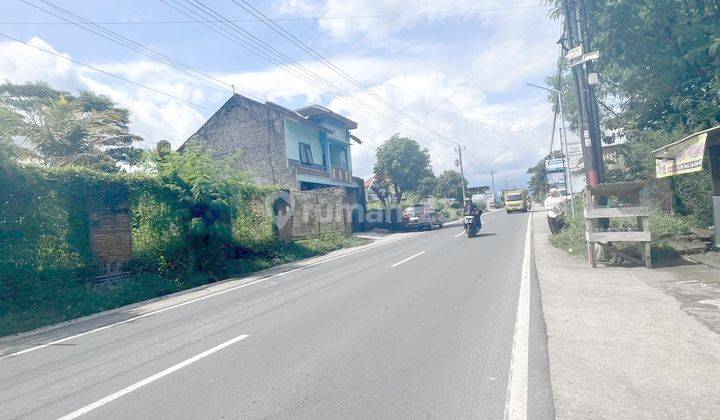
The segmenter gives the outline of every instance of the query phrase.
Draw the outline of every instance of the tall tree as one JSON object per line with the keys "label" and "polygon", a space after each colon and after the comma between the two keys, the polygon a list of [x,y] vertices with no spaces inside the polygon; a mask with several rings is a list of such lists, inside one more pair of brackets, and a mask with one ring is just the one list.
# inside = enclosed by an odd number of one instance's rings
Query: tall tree
{"label": "tall tree", "polygon": [[432,174],[430,167],[430,159],[427,149],[421,148],[419,144],[412,139],[395,134],[376,149],[377,156],[374,171],[377,178],[386,180],[392,188],[396,206],[400,204],[404,193],[408,191],[416,190],[421,180]]}
{"label": "tall tree", "polygon": [[435,193],[438,180],[432,173],[431,175],[424,177],[420,182],[417,188],[417,192],[419,196],[429,196]]}
{"label": "tall tree", "polygon": [[454,199],[460,201],[462,200],[463,182],[466,188],[468,184],[467,180],[464,180],[459,172],[452,170],[446,170],[437,177],[437,183],[435,193],[437,195],[444,198]]}
{"label": "tall tree", "polygon": [[141,156],[141,150],[133,146],[143,138],[129,132],[130,114],[128,110],[118,107],[107,97],[83,91],[76,95],[54,89],[43,83],[29,83],[22,85],[7,83],[0,85],[0,123],[6,131],[19,140],[26,156],[50,166],[80,165],[108,171],[118,170],[120,164],[136,164]]}

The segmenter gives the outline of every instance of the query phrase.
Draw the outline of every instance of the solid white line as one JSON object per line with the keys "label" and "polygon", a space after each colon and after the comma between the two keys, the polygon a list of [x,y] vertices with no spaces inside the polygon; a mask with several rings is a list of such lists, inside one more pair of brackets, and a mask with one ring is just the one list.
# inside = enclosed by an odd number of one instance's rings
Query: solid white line
{"label": "solid white line", "polygon": [[35,346],[2,356],[0,360],[28,353],[44,348],[108,329],[154,315],[158,314],[190,304],[253,285],[303,269],[320,265],[324,263],[379,247],[422,234],[422,232],[419,232],[388,240],[337,256],[324,259],[315,263],[289,270],[266,277],[261,278],[236,286],[193,299],[153,311],[111,324],[59,339]]}
{"label": "solid white line", "polygon": [[393,268],[408,261],[421,255],[427,252],[428,251],[421,251],[416,254],[402,260],[396,263],[391,265],[390,267]]}
{"label": "solid white line", "polygon": [[531,242],[532,216],[528,220],[525,240],[521,279],[517,313],[514,334],[505,410],[505,419],[513,420],[518,419],[527,419],[528,387],[529,331],[530,277]]}
{"label": "solid white line", "polygon": [[160,379],[172,373],[204,358],[212,354],[244,339],[249,335],[241,335],[194,356],[153,375],[94,402],[59,418],[59,420],[69,420],[74,419],[117,399],[122,397],[142,387]]}
{"label": "solid white line", "polygon": [[454,236],[454,238],[456,238],[465,234],[465,230],[462,231],[462,232]]}

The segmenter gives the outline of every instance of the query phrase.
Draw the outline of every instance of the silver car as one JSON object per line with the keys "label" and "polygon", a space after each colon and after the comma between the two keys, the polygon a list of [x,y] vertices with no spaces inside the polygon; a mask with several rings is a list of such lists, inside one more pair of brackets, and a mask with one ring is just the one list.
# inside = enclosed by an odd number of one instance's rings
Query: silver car
{"label": "silver car", "polygon": [[436,210],[434,206],[426,204],[417,204],[407,207],[403,211],[403,226],[406,230],[415,228],[420,229],[424,228],[431,231],[434,227],[443,228],[444,221],[441,213]]}

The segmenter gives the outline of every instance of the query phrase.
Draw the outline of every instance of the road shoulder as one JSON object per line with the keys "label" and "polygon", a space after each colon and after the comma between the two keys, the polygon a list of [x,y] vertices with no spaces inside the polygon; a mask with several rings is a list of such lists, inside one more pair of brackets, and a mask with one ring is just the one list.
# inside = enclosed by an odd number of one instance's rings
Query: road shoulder
{"label": "road shoulder", "polygon": [[166,295],[75,319],[0,338],[0,359],[35,346],[39,346],[59,340],[119,323],[131,321],[140,317],[147,316],[240,288],[290,271],[304,268],[341,258],[415,236],[417,232],[398,233],[375,239],[370,243],[354,247],[340,249],[326,254],[274,267],[254,273],[245,277],[231,278]]}
{"label": "road shoulder", "polygon": [[720,336],[681,309],[677,301],[638,278],[636,271],[646,269],[613,267],[592,269],[589,265],[549,245],[548,240],[549,233],[544,212],[533,213],[535,258],[545,320],[547,327],[549,365],[557,418],[720,418]]}

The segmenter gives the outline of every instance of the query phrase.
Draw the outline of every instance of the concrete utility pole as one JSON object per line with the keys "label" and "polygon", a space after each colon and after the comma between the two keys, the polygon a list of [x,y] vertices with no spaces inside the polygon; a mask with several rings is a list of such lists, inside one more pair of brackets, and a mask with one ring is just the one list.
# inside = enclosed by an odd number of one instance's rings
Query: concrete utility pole
{"label": "concrete utility pole", "polygon": [[[562,0],[563,11],[565,18],[565,30],[562,42],[563,47],[568,50],[568,54],[572,53],[576,61],[570,63],[573,71],[577,102],[579,106],[579,123],[581,143],[583,150],[583,154],[587,185],[594,186],[604,182],[605,175],[598,106],[593,86],[588,79],[589,74],[594,74],[592,60],[597,59],[599,52],[590,52],[591,42],[587,17],[587,0]],[[606,229],[609,225],[609,219],[598,219],[598,225]],[[607,204],[607,197],[598,197],[595,204],[602,206]],[[589,151],[585,146],[585,133],[586,129],[590,143]]]}
{"label": "concrete utility pole", "polygon": [[463,147],[457,144],[458,160],[460,170],[461,178],[462,193],[463,203],[465,202],[466,197],[465,180],[463,167],[462,154]]}
{"label": "concrete utility pole", "polygon": [[[591,186],[596,185],[604,181],[605,175],[598,112],[598,107],[593,86],[588,82],[588,74],[592,72],[592,60],[588,58],[581,60],[572,66],[575,85],[576,100],[579,105],[578,120],[587,184]],[[565,32],[562,40],[564,48],[570,52],[577,51],[576,56],[584,56],[589,52],[590,42],[585,4],[585,0],[562,0],[563,11],[565,18]],[[590,141],[589,149],[585,143],[587,137]],[[587,130],[588,136],[584,135]]]}
{"label": "concrete utility pole", "polygon": [[494,175],[495,171],[494,170],[490,170],[491,180],[492,190],[493,202],[493,206],[495,205],[496,199],[496,194],[494,182]]}

